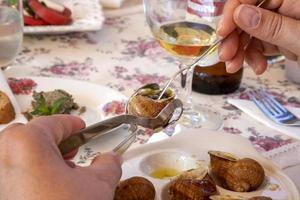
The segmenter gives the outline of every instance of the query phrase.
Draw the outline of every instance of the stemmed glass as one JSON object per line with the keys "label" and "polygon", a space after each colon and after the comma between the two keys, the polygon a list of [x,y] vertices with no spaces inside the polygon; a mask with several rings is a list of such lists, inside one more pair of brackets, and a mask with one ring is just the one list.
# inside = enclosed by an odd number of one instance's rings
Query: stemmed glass
{"label": "stemmed glass", "polygon": [[4,68],[14,60],[21,48],[23,37],[23,25],[22,8],[23,10],[22,4],[22,0],[0,0],[0,68]]}
{"label": "stemmed glass", "polygon": [[[179,69],[183,68],[192,63],[211,45],[218,39],[215,32],[215,26],[217,22],[196,14],[189,7],[193,1],[189,0],[144,0],[144,8],[147,21],[154,36],[162,47],[169,53],[175,57],[180,62]],[[222,121],[218,113],[206,107],[192,104],[192,78],[194,69],[190,69],[180,75],[180,80],[176,80],[174,86],[178,96],[184,103],[184,114],[181,120],[181,124],[188,127],[197,128],[199,127],[214,130],[219,129],[222,125]],[[213,9],[214,4],[214,0],[210,0],[210,5]],[[215,51],[211,57],[217,57],[217,51]],[[209,2],[209,0],[205,0],[205,2]]]}

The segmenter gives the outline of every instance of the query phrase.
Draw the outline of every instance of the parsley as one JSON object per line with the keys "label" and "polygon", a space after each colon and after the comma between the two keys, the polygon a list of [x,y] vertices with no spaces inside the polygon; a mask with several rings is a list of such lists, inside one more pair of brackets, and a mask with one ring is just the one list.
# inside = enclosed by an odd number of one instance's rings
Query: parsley
{"label": "parsley", "polygon": [[14,5],[18,5],[19,0],[7,0],[5,1],[9,4],[7,5],[13,6]]}
{"label": "parsley", "polygon": [[62,97],[53,102],[51,106],[48,106],[44,96],[42,95],[41,94],[37,100],[37,105],[34,111],[31,112],[32,115],[43,116],[47,115],[51,115],[59,113],[62,106],[68,98],[66,97]]}

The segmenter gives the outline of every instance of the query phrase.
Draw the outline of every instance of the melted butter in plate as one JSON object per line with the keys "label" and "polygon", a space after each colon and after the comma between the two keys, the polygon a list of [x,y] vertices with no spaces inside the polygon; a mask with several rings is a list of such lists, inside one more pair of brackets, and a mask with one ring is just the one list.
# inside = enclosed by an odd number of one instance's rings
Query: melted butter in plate
{"label": "melted butter in plate", "polygon": [[176,169],[172,168],[161,168],[156,170],[155,170],[149,175],[152,177],[157,179],[161,179],[170,178],[176,176],[181,172]]}

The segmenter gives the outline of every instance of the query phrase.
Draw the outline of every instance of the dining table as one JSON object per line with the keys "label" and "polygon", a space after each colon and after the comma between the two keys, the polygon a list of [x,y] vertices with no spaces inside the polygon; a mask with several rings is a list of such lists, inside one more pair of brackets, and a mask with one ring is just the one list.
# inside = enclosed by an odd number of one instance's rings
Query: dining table
{"label": "dining table", "polygon": [[[174,58],[163,50],[153,36],[146,22],[140,0],[129,4],[125,2],[122,8],[113,10],[104,10],[105,21],[101,30],[93,32],[83,32],[48,35],[25,35],[21,52],[5,73],[8,78],[31,76],[53,77],[65,79],[73,79],[106,86],[122,93],[128,97],[141,85],[155,82],[163,85],[178,68],[178,63]],[[219,134],[234,134],[248,139],[260,154],[278,164],[291,178],[300,190],[300,160],[291,166],[282,166],[278,160],[291,155],[300,155],[300,142],[280,132],[270,128],[256,120],[229,103],[226,100],[243,98],[249,88],[265,88],[278,98],[286,105],[300,109],[300,86],[289,81],[285,78],[284,61],[272,62],[265,73],[259,76],[254,73],[250,67],[245,67],[241,86],[236,92],[225,95],[209,95],[193,92],[193,100],[194,104],[205,106],[219,113],[224,122]],[[142,135],[135,141],[135,146],[144,145],[151,137],[153,132],[149,131]],[[204,130],[199,127],[199,134]]]}

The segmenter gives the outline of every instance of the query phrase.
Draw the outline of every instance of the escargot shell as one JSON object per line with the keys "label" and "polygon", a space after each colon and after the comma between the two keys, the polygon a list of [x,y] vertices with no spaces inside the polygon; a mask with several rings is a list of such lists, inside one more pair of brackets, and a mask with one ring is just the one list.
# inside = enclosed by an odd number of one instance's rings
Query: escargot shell
{"label": "escargot shell", "polygon": [[209,197],[211,198],[209,199],[214,200],[272,200],[272,198],[263,196],[257,196],[249,198],[240,196],[224,195],[214,195]]}
{"label": "escargot shell", "polygon": [[155,198],[155,189],[153,185],[150,181],[145,178],[141,177],[133,177],[131,178],[130,178],[120,182],[115,191],[115,193],[114,200],[154,200]]}
{"label": "escargot shell", "polygon": [[217,194],[217,190],[216,185],[212,179],[208,174],[207,171],[203,171],[203,169],[193,169],[195,170],[190,170],[184,173],[170,183],[169,191],[170,199],[173,200],[208,200],[211,195]]}
{"label": "escargot shell", "polygon": [[128,103],[127,108],[128,113],[137,116],[141,117],[154,118],[160,113],[163,108],[175,98],[175,94],[173,90],[169,89],[166,92],[163,97],[159,100],[157,100],[158,97],[161,92],[160,87],[156,84],[149,84],[145,86],[144,86],[137,90],[137,92],[131,97],[130,98]]}
{"label": "escargot shell", "polygon": [[211,167],[211,173],[221,184],[225,188],[233,191],[240,192],[245,192],[252,191],[256,189],[263,183],[265,176],[264,170],[262,166],[256,161],[252,159],[248,158],[239,159],[236,157],[225,152],[211,151],[209,153],[211,161],[210,163]]}

